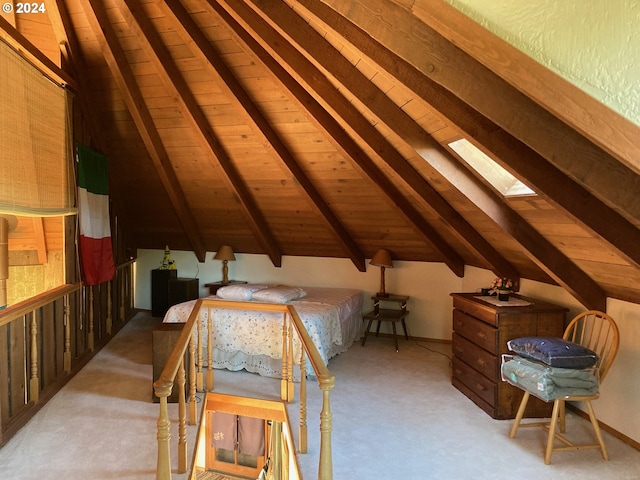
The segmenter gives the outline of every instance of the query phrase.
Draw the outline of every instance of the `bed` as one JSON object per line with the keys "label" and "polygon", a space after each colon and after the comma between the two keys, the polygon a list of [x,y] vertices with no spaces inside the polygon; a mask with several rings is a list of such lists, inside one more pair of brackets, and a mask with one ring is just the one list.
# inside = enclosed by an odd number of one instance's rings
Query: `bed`
{"label": "bed", "polygon": [[[217,295],[206,298],[273,303],[286,303],[294,306],[326,365],[331,358],[346,351],[362,334],[362,291],[354,289],[249,284],[229,286],[219,289]],[[233,371],[244,370],[270,377],[280,377],[282,373],[282,314],[278,313],[231,309],[203,308],[200,315],[203,332],[207,331],[209,311],[212,319],[213,368]],[[194,307],[196,299],[170,307],[163,319],[163,323],[185,323]],[[300,350],[299,342],[294,342],[294,360],[299,364]],[[207,336],[203,334],[203,351],[207,351]]]}

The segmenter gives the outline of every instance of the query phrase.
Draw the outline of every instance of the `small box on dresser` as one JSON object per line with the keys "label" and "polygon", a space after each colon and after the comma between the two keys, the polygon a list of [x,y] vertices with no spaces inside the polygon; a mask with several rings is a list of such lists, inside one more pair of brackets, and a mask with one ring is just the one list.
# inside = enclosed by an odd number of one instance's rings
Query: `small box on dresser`
{"label": "small box on dresser", "polygon": [[[501,380],[500,367],[502,354],[508,352],[507,341],[516,338],[528,336],[549,336],[560,337],[563,333],[567,308],[539,300],[518,295],[512,297],[530,302],[528,306],[496,306],[481,299],[479,293],[452,293],[453,298],[452,375],[452,384],[492,417],[498,419],[511,419],[515,416],[524,392]],[[544,418],[551,416],[552,405],[535,398],[531,398],[524,417]]]}

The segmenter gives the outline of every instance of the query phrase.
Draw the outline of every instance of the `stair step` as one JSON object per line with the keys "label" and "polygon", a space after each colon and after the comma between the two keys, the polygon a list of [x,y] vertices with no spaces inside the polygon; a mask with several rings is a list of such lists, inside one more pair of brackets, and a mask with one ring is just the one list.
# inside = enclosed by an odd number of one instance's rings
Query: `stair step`
{"label": "stair step", "polygon": [[196,476],[196,480],[246,480],[246,477],[239,477],[212,471],[199,471]]}

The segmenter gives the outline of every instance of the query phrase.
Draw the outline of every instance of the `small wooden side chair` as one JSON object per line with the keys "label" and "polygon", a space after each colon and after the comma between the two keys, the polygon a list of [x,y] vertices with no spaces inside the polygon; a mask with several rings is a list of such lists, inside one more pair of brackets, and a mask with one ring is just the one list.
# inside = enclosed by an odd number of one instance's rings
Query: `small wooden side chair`
{"label": "small wooden side chair", "polygon": [[[599,426],[591,402],[599,397],[599,393],[591,396],[566,396],[555,399],[550,422],[521,423],[530,394],[526,389],[510,432],[509,437],[514,438],[519,427],[540,426],[549,431],[545,454],[545,464],[550,464],[553,451],[586,449],[599,448],[605,461],[609,458]],[[599,371],[599,381],[601,385],[611,366],[616,356],[619,345],[619,331],[613,319],[605,313],[594,310],[589,310],[578,315],[568,324],[563,336],[564,340],[577,343],[595,352],[599,358],[596,365]],[[584,402],[597,439],[597,443],[587,444],[574,444],[564,435],[566,430],[565,419],[565,401],[579,401]],[[557,438],[565,446],[553,446]],[[559,422],[560,434],[556,431]]]}

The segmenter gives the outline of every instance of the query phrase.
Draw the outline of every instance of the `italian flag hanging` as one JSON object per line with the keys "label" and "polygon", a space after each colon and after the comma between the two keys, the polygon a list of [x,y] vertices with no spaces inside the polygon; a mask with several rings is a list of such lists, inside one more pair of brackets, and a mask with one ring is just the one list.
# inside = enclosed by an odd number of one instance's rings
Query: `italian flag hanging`
{"label": "italian flag hanging", "polygon": [[80,240],[79,249],[83,279],[86,285],[95,285],[113,279],[115,271],[111,241],[108,188],[108,161],[107,157],[78,143],[77,147],[78,169],[78,199],[80,234]]}

